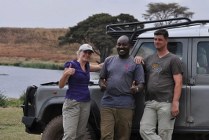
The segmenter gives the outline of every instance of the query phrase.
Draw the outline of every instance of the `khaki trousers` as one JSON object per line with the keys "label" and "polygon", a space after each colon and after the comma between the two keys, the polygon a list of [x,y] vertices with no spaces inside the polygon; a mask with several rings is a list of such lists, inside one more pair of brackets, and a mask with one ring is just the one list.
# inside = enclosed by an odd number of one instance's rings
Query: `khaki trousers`
{"label": "khaki trousers", "polygon": [[86,127],[87,125],[90,112],[90,102],[78,102],[74,100],[66,99],[63,105],[62,114],[63,112],[63,121],[64,135],[62,140],[85,140]]}
{"label": "khaki trousers", "polygon": [[[172,119],[171,110],[171,103],[162,102],[158,102],[153,100],[151,101],[147,101],[145,104],[144,114],[143,115],[140,124],[140,133],[143,140],[171,140],[175,121],[175,119]],[[156,126],[158,126],[157,131],[158,131],[158,135],[156,132]]]}
{"label": "khaki trousers", "polygon": [[104,107],[102,108],[101,109],[101,140],[128,140],[130,139],[132,123],[133,114],[133,110],[132,109],[128,109],[112,108]]}

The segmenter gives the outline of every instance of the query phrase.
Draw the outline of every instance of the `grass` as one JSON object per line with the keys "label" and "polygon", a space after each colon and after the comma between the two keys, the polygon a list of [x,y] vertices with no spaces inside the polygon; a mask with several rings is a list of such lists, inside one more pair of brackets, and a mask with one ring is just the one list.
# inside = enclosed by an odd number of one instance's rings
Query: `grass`
{"label": "grass", "polygon": [[8,107],[4,108],[0,108],[0,140],[40,140],[41,138],[41,136],[39,135],[35,135],[29,134],[25,132],[25,127],[23,123],[21,121],[23,114],[22,109],[19,107]]}
{"label": "grass", "polygon": [[[17,58],[7,58],[3,57],[3,58],[1,57],[0,61],[0,65],[9,66],[28,67],[33,68],[49,69],[58,70],[63,70],[64,68],[63,66],[66,61],[72,60],[76,58],[75,56],[71,56],[73,57],[69,57],[69,59],[56,61],[54,60],[39,60],[33,59]],[[98,56],[93,56],[90,61],[92,63],[96,63],[96,60],[99,60]]]}
{"label": "grass", "polygon": [[0,65],[11,66],[26,67],[35,68],[48,69],[63,70],[63,65],[64,61],[63,63],[59,62],[50,61],[36,60],[26,60],[22,58],[20,59],[21,58],[16,58],[15,60],[11,58],[12,59],[4,59],[0,60]]}
{"label": "grass", "polygon": [[1,90],[0,92],[0,106],[1,104],[0,111],[0,140],[29,140],[27,139],[34,140],[40,140],[41,138],[41,136],[39,135],[35,135],[29,134],[25,132],[25,127],[23,123],[21,121],[23,115],[23,111],[21,107],[19,106],[23,104],[24,93],[20,98],[21,99],[16,99],[8,98],[2,94]]}
{"label": "grass", "polygon": [[12,98],[10,98],[6,100],[7,107],[19,107],[23,104],[23,100],[18,99],[14,98],[15,99]]}
{"label": "grass", "polygon": [[19,107],[23,104],[25,96],[25,93],[22,94],[19,98],[20,99],[13,98],[9,98],[5,96],[1,90],[0,91],[0,107],[4,107],[2,108],[9,107]]}

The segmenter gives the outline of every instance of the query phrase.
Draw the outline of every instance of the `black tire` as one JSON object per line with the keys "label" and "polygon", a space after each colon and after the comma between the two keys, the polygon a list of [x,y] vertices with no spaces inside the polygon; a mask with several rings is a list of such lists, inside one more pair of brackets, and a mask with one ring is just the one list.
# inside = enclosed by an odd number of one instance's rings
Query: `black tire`
{"label": "black tire", "polygon": [[46,127],[42,135],[42,136],[41,140],[62,140],[63,134],[64,133],[63,128],[62,120],[62,116],[59,116],[55,118],[50,121]]}
{"label": "black tire", "polygon": [[88,124],[87,127],[86,136],[86,140],[96,140],[101,139],[97,137],[96,133],[90,124]]}
{"label": "black tire", "polygon": [[[62,118],[63,120],[62,116],[59,116],[55,118],[50,121],[46,127],[42,135],[42,136],[41,140],[62,140],[63,135],[64,133],[63,129],[63,125],[62,122],[63,124]],[[88,124],[86,131],[85,137],[87,137],[84,139],[89,140],[98,140],[96,136],[96,134],[92,127]]]}

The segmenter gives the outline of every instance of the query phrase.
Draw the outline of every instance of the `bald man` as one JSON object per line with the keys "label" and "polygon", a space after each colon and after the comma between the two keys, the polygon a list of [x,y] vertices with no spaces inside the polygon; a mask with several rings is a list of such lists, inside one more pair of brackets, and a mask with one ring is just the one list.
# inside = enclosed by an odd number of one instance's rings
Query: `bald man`
{"label": "bald man", "polygon": [[129,55],[129,53],[131,46],[129,38],[124,35],[120,37],[119,36],[116,46],[118,54],[119,55],[107,57],[100,73],[100,81],[99,83],[101,88],[104,92],[104,95],[101,101],[101,140],[129,140],[131,133],[132,121],[135,105],[134,94],[139,94],[143,90],[144,80],[144,72],[143,68],[140,64],[136,64],[133,57]]}

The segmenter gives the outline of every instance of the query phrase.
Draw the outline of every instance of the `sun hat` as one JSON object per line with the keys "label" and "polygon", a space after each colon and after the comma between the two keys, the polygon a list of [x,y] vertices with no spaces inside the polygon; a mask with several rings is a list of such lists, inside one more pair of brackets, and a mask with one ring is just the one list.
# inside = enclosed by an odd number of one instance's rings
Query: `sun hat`
{"label": "sun hat", "polygon": [[80,46],[78,51],[88,51],[86,50],[94,52],[93,49],[94,48],[90,45],[88,44],[84,44]]}

